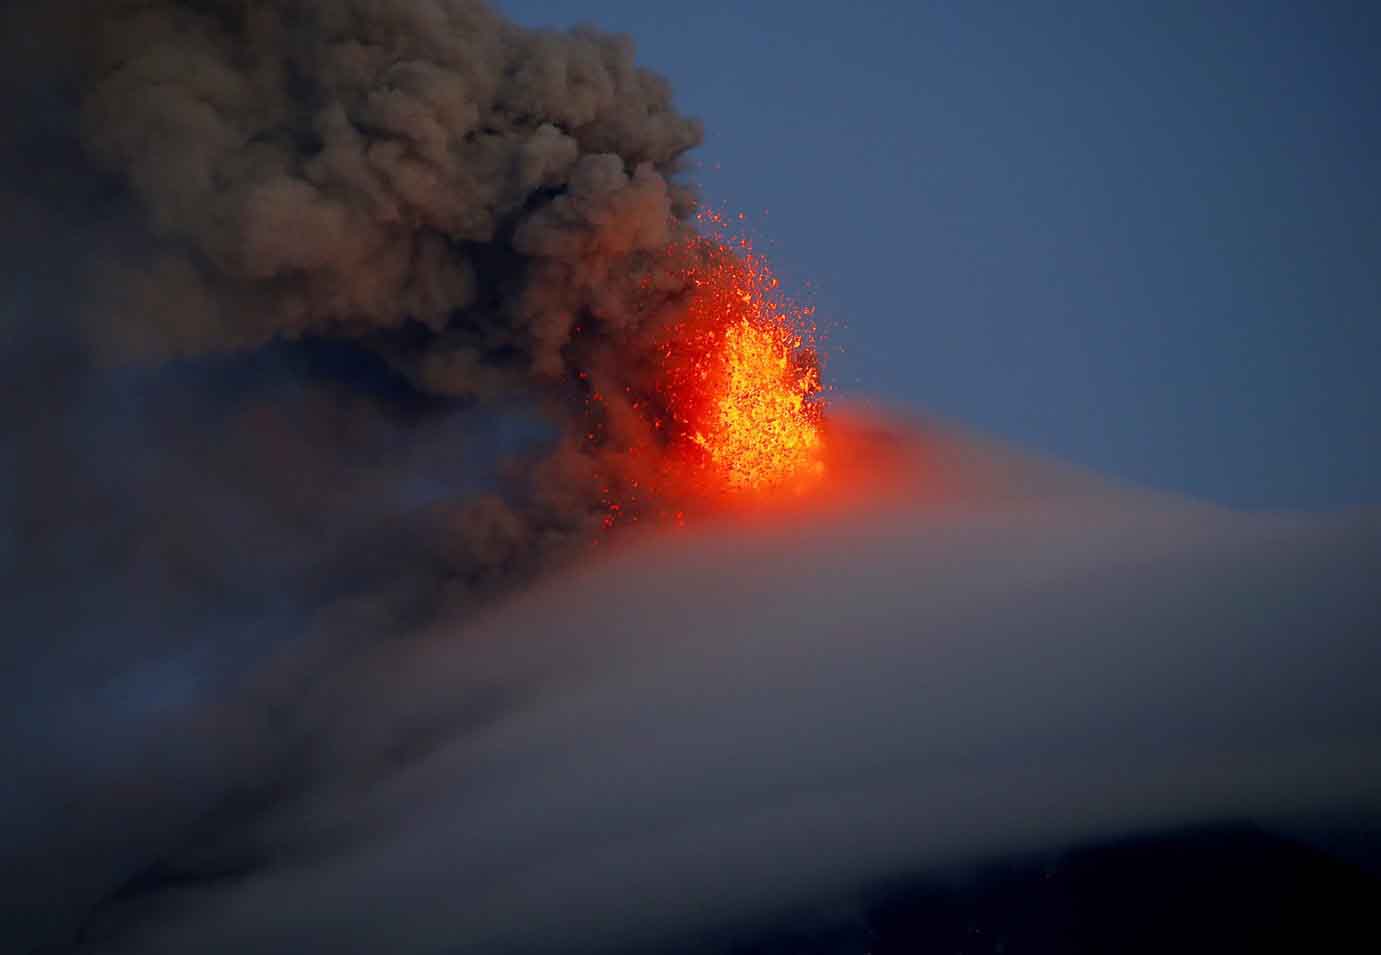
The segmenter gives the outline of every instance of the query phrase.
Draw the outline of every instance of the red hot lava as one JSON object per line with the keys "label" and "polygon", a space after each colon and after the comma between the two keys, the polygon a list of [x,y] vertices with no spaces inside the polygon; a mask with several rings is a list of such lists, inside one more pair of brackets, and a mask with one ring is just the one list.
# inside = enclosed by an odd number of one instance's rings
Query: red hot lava
{"label": "red hot lava", "polygon": [[[605,488],[606,527],[637,517],[639,489],[672,506],[679,523],[683,506],[719,505],[766,501],[811,486],[825,472],[822,387],[812,310],[794,305],[785,297],[767,262],[743,239],[728,239],[723,218],[705,212],[700,218],[720,234],[696,238],[679,283],[687,290],[650,357],[651,371],[642,387],[626,386],[628,407],[646,419],[654,447],[651,454],[638,447],[627,448],[622,461],[641,460],[640,476],[625,481],[621,494]],[[601,443],[605,436],[601,425],[592,427],[588,440]],[[599,414],[609,414],[597,390],[591,396]]]}

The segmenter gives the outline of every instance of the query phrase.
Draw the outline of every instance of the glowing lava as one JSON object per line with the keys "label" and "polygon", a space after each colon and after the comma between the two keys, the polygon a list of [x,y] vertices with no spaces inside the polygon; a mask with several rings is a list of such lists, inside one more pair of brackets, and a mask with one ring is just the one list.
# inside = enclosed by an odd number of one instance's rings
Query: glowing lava
{"label": "glowing lava", "polygon": [[819,391],[818,375],[792,366],[792,350],[798,343],[786,339],[784,330],[743,318],[723,331],[722,366],[718,375],[718,395],[703,429],[695,432],[692,439],[709,454],[710,460],[722,470],[726,484],[735,489],[756,489],[774,486],[821,467],[816,454],[820,444],[819,426],[807,399]]}
{"label": "glowing lava", "polygon": [[715,483],[732,492],[755,492],[793,486],[822,472],[821,383],[808,310],[794,309],[778,295],[778,283],[763,260],[741,241],[736,249],[720,242],[706,264],[691,276],[691,291],[684,320],[666,349],[668,402],[682,439],[701,452],[703,469]]}
{"label": "glowing lava", "polygon": [[[594,360],[577,372],[585,397],[584,445],[592,489],[597,487],[604,531],[635,524],[685,523],[689,516],[727,508],[769,509],[815,487],[826,468],[823,390],[812,311],[789,302],[764,259],[743,239],[727,239],[724,219],[706,212],[699,217],[720,235],[697,233],[673,245],[641,281],[651,308],[653,334],[633,337],[616,361]],[[608,359],[597,350],[603,339],[594,334],[590,355]]]}

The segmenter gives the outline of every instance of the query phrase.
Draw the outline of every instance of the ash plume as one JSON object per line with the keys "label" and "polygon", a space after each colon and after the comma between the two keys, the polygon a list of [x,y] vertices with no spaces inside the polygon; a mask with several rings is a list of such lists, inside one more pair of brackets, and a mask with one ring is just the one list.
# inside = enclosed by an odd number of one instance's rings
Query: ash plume
{"label": "ash plume", "polygon": [[[630,40],[592,30],[530,31],[472,0],[26,1],[0,11],[8,126],[0,144],[0,249],[5,265],[0,363],[8,388],[0,446],[0,591],[7,608],[0,683],[15,720],[3,743],[13,789],[6,794],[5,865],[19,939],[49,937],[212,816],[248,817],[328,770],[298,758],[322,732],[291,701],[389,650],[442,610],[467,615],[581,552],[600,523],[600,487],[618,479],[603,444],[584,440],[589,392],[624,393],[653,338],[673,319],[694,194],[677,177],[681,157],[701,139],[700,125],[675,110],[666,81],[637,65]],[[168,727],[250,691],[277,717],[199,758],[169,754]],[[86,814],[64,810],[139,786],[162,816]],[[285,655],[305,662],[270,687],[245,687],[264,660]],[[605,433],[643,426],[612,400]],[[137,783],[136,763],[164,767]]]}
{"label": "ash plume", "polygon": [[[551,452],[505,494],[469,505],[489,545],[511,537],[518,564],[540,569],[565,540],[582,539],[598,515],[599,487],[619,478],[586,440],[585,400],[593,389],[622,397],[641,373],[642,356],[671,319],[683,282],[673,265],[693,247],[682,219],[693,207],[693,194],[675,178],[681,158],[701,137],[699,123],[675,111],[666,81],[637,65],[630,40],[585,29],[563,32],[523,29],[473,0],[74,3],[15,18],[42,81],[55,89],[23,130],[43,142],[17,148],[21,193],[41,180],[37,215],[51,219],[60,205],[62,279],[82,292],[43,317],[70,359],[119,374],[234,360],[295,345],[355,353],[398,380],[398,388],[442,408],[484,402],[522,403],[556,430]],[[609,411],[609,444],[641,424],[615,406]],[[477,573],[491,577],[509,555],[477,546]]]}
{"label": "ash plume", "polygon": [[[99,301],[92,331],[117,353],[155,357],[206,354],[308,336],[347,338],[390,351],[421,387],[446,394],[484,394],[535,375],[559,376],[576,315],[625,327],[635,324],[610,277],[633,267],[633,256],[666,245],[678,192],[667,180],[678,159],[701,139],[699,125],[674,111],[666,82],[635,65],[631,42],[590,31],[559,33],[523,30],[474,0],[391,0],[381,3],[286,0],[270,3],[101,3],[81,27],[80,141],[93,162],[127,188],[151,241],[134,262],[121,262],[103,293],[118,293],[116,314]],[[406,328],[423,344],[391,349],[386,333]]]}

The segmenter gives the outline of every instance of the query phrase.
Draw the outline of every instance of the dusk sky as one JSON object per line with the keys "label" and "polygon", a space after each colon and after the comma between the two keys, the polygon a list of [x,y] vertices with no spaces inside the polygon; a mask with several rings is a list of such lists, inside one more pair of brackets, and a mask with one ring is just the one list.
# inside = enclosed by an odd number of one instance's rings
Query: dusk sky
{"label": "dusk sky", "polygon": [[1072,4],[999,8],[996,4],[717,2],[672,5],[590,0],[505,0],[502,7],[524,25],[589,23],[634,36],[641,62],[671,78],[680,108],[705,120],[706,137],[691,171],[711,205],[743,214],[786,281],[818,310],[834,341],[829,373],[837,389],[928,411],[1117,477],[1241,506],[1342,508],[1381,500],[1381,322],[1381,129],[1378,9],[1368,4]]}

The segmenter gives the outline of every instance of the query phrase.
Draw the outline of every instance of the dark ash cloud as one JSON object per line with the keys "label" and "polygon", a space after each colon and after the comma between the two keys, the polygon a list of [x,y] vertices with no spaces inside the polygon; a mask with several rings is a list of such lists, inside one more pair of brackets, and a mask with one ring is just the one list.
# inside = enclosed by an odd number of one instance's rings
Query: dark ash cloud
{"label": "dark ash cloud", "polygon": [[[675,111],[665,81],[636,64],[629,40],[592,31],[523,30],[480,2],[23,1],[0,12],[0,74],[10,95],[0,150],[0,363],[10,399],[0,414],[0,592],[6,607],[0,685],[14,718],[5,738],[5,871],[17,940],[70,937],[92,905],[215,819],[253,815],[325,771],[298,759],[324,729],[296,719],[292,700],[441,614],[468,614],[580,553],[599,523],[600,448],[581,440],[591,380],[577,369],[631,370],[680,290],[662,246],[685,239],[692,194],[674,178],[681,155],[700,140],[699,124]],[[264,660],[289,654],[316,664],[272,691],[254,681]],[[269,716],[232,702],[267,692]],[[174,740],[182,731],[206,744],[185,750]],[[231,731],[206,714],[232,708]]]}
{"label": "dark ash cloud", "polygon": [[[93,331],[120,352],[153,356],[198,354],[311,335],[360,337],[409,325],[439,341],[455,374],[433,384],[448,392],[483,392],[492,368],[557,375],[575,314],[608,318],[582,276],[628,267],[628,257],[667,244],[676,189],[665,178],[700,137],[699,125],[674,111],[666,82],[635,64],[630,41],[588,30],[565,33],[525,30],[473,0],[392,0],[382,3],[284,0],[260,4],[162,2],[100,4],[81,27],[80,138],[89,157],[127,188],[152,241],[136,260],[111,271],[109,292],[120,292],[123,309],[112,318],[107,295],[97,303]],[[544,300],[540,311],[522,304],[534,295]]]}

